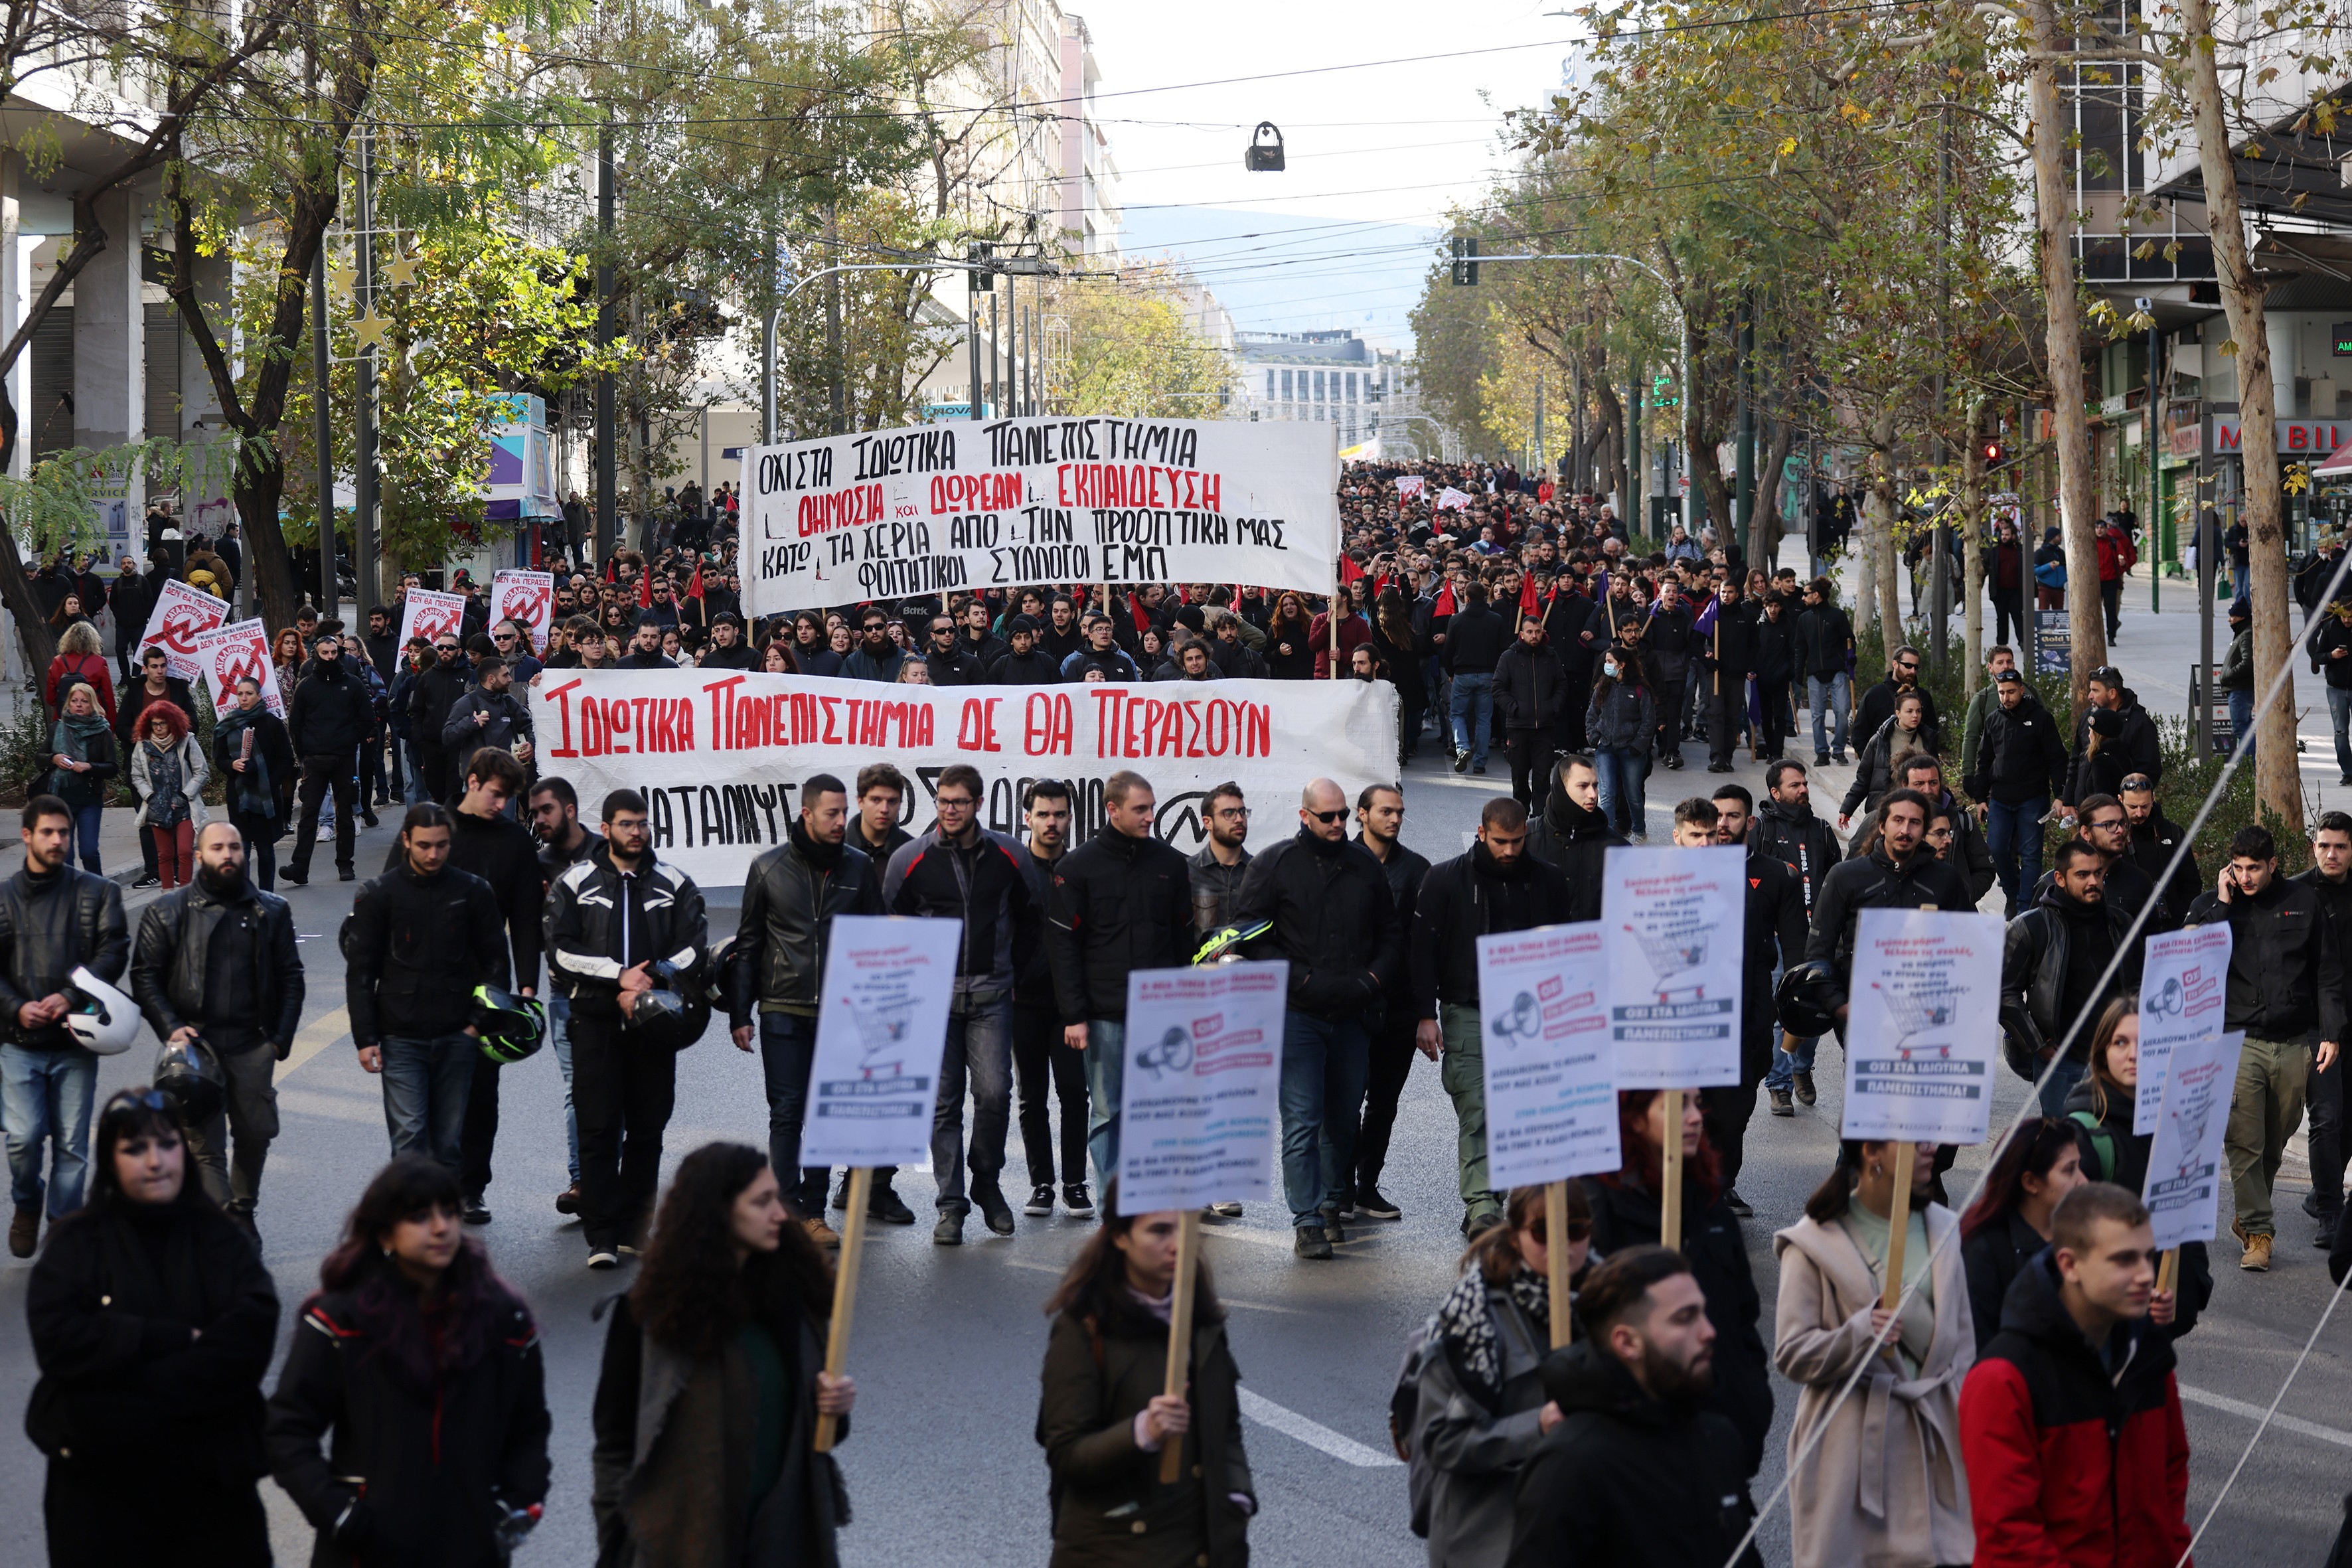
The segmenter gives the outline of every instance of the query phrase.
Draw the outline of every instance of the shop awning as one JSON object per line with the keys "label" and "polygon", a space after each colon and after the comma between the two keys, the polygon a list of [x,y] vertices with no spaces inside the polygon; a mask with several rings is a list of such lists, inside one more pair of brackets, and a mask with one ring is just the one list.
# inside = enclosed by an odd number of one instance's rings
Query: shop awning
{"label": "shop awning", "polygon": [[2348,443],[2311,471],[2313,479],[2331,479],[2352,478],[2352,443]]}

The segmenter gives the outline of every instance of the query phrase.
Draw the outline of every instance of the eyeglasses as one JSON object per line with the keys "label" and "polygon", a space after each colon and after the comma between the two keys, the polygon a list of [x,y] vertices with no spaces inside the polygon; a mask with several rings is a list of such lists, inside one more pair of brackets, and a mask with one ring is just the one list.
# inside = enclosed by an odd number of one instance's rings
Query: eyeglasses
{"label": "eyeglasses", "polygon": [[941,810],[961,810],[971,808],[975,803],[974,798],[970,796],[952,796],[940,795],[935,797],[934,805]]}
{"label": "eyeglasses", "polygon": [[1956,831],[1953,827],[1947,826],[1929,829],[1926,836],[1928,839],[1939,841],[1954,838]]}
{"label": "eyeglasses", "polygon": [[1345,807],[1338,810],[1320,812],[1309,810],[1305,814],[1325,826],[1343,821],[1349,814]]}
{"label": "eyeglasses", "polygon": [[2104,819],[2086,823],[2085,826],[2094,831],[2110,831],[2123,829],[2126,825],[2126,818]]}

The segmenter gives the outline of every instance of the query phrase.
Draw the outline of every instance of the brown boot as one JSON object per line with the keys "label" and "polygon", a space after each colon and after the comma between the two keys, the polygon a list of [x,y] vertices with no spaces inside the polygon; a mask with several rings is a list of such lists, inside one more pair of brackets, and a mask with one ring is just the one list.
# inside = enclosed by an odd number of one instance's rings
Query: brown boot
{"label": "brown boot", "polygon": [[2271,1266],[2274,1237],[2266,1234],[2253,1234],[2248,1237],[2241,1263],[2242,1269],[2252,1271],[2267,1271]]}
{"label": "brown boot", "polygon": [[841,1246],[841,1237],[822,1217],[804,1219],[800,1222],[810,1239],[821,1247],[836,1248]]}
{"label": "brown boot", "polygon": [[41,1215],[40,1205],[20,1205],[16,1206],[8,1236],[10,1252],[16,1258],[28,1258],[34,1256],[37,1248]]}

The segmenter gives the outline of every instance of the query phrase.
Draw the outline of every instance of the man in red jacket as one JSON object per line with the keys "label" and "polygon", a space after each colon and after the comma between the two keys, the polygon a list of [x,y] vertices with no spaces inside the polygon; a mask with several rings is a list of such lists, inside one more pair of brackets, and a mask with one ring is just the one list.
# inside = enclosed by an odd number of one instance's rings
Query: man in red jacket
{"label": "man in red jacket", "polygon": [[2000,1329],[1967,1378],[1959,1402],[1960,1436],[1977,1541],[1974,1568],[2179,1563],[2191,1540],[2185,1516],[2189,1453],[2169,1335],[2147,1321],[2158,1261],[2147,1210],[2133,1194],[2113,1184],[2091,1183],[2066,1194],[2053,1215],[2052,1245],[2018,1274],[2004,1300]]}

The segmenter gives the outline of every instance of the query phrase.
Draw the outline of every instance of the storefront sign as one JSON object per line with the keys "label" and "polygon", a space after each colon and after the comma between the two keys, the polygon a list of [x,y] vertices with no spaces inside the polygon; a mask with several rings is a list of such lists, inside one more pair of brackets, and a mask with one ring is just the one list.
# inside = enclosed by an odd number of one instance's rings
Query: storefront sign
{"label": "storefront sign", "polygon": [[[2275,449],[2281,453],[2326,456],[2352,441],[2352,421],[2321,420],[2280,420],[2275,422]],[[2210,441],[2208,450],[2211,455],[2227,456],[2242,451],[2241,422],[2234,416],[2216,416],[2209,421]]]}

